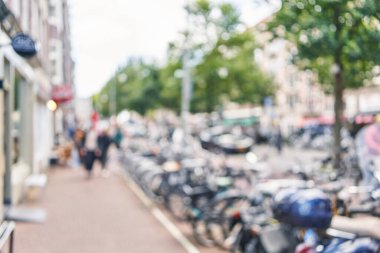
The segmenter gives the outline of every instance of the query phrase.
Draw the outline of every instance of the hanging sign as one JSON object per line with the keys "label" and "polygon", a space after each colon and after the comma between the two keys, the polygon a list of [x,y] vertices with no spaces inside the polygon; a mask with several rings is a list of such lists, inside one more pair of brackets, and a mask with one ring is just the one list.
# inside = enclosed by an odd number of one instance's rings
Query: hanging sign
{"label": "hanging sign", "polygon": [[64,103],[71,101],[73,98],[73,92],[71,86],[65,85],[61,85],[57,86],[54,86],[52,89],[52,100],[58,104],[58,105]]}
{"label": "hanging sign", "polygon": [[29,58],[34,56],[37,52],[35,41],[29,36],[25,34],[20,33],[13,37],[12,40],[11,44],[15,52],[21,56],[25,58]]}

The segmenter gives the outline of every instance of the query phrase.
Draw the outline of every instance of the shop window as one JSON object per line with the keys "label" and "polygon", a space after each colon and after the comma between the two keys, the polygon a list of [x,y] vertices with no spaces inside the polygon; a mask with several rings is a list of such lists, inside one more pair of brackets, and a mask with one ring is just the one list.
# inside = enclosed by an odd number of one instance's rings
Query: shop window
{"label": "shop window", "polygon": [[288,104],[290,108],[290,109],[294,109],[296,104],[298,103],[298,96],[296,95],[289,95],[287,99],[288,100]]}
{"label": "shop window", "polygon": [[51,3],[49,5],[49,15],[50,17],[54,17],[56,14],[56,10],[55,6]]}

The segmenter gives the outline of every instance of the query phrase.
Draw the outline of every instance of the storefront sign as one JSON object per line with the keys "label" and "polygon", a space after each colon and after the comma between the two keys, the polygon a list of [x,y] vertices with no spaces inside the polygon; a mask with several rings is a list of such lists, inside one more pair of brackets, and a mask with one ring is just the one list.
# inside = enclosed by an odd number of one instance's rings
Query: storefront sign
{"label": "storefront sign", "polygon": [[91,116],[92,127],[95,129],[97,129],[97,125],[99,120],[99,116],[98,112],[94,111]]}
{"label": "storefront sign", "polygon": [[27,58],[32,57],[37,54],[36,45],[33,39],[29,36],[25,34],[18,34],[12,38],[12,46],[15,52],[21,56]]}
{"label": "storefront sign", "polygon": [[58,104],[58,105],[64,103],[71,101],[73,98],[73,92],[71,87],[67,85],[61,85],[57,86],[54,86],[52,90],[52,100]]}

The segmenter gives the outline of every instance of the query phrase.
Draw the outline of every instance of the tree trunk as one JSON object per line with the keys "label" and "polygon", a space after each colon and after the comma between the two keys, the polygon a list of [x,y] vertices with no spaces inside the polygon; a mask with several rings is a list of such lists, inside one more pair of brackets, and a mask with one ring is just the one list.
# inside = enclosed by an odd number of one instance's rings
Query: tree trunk
{"label": "tree trunk", "polygon": [[342,43],[341,45],[342,37],[341,39],[342,31],[342,25],[340,21],[340,17],[342,14],[339,3],[334,7],[334,24],[336,28],[335,37],[335,41],[338,47],[335,50],[334,61],[335,67],[334,65],[333,71],[335,79],[334,88],[334,94],[335,98],[334,109],[335,118],[334,133],[334,168],[338,169],[341,162],[341,134],[343,115],[343,92],[344,88],[342,74],[344,70],[341,57],[342,55]]}
{"label": "tree trunk", "polygon": [[333,148],[334,156],[334,166],[337,170],[341,161],[341,133],[343,117],[343,91],[344,89],[342,77],[342,64],[338,63],[336,63],[338,67],[338,69],[335,75],[334,94],[335,98],[334,109],[335,118],[334,133],[334,150]]}

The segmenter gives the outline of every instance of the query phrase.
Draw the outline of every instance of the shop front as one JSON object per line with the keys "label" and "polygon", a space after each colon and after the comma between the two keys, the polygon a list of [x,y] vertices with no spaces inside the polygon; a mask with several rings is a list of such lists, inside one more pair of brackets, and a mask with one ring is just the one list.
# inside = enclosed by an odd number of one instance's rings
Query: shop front
{"label": "shop front", "polygon": [[[48,143],[39,143],[39,136],[35,134],[38,125],[47,125],[48,117],[43,118],[41,113],[36,109],[45,103],[38,99],[37,92],[40,86],[49,86],[48,77],[40,74],[42,70],[41,64],[36,60],[34,56],[37,52],[34,40],[27,35],[23,34],[15,17],[2,0],[0,0],[0,23],[1,27],[0,34],[0,82],[1,86],[0,95],[0,140],[2,144],[0,147],[0,172],[4,175],[0,179],[0,197],[4,201],[0,201],[0,215],[1,220],[0,231],[0,241],[4,240],[3,236],[14,234],[8,230],[13,227],[10,214],[15,204],[19,203],[25,195],[26,187],[26,182],[30,176],[39,172],[35,159],[36,143],[40,146],[49,145]],[[4,250],[0,244],[0,251]]]}

